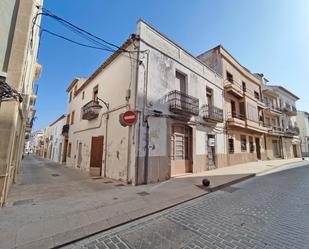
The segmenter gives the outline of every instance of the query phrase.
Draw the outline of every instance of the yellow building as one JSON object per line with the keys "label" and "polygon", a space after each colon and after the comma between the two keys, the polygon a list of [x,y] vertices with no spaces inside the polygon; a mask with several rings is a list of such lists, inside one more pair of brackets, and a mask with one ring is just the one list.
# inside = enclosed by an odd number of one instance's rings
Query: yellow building
{"label": "yellow building", "polygon": [[40,22],[40,17],[33,19],[40,10],[36,7],[42,5],[42,0],[25,0],[21,1],[13,0],[1,0],[0,3],[0,103],[0,199],[0,206],[4,204],[10,187],[14,180],[20,166],[23,150],[25,138],[31,131],[35,113],[34,105],[36,97],[34,90],[34,80],[38,79],[42,67],[37,63],[37,54],[39,42],[39,33],[38,26],[33,24],[34,19],[38,25]]}

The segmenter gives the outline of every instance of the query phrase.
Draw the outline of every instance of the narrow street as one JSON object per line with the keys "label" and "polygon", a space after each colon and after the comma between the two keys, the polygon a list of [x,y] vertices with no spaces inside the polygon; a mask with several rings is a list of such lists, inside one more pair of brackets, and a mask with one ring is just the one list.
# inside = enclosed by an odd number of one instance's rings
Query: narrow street
{"label": "narrow street", "polygon": [[101,248],[122,249],[126,248],[137,249],[182,248],[191,249],[204,248],[223,249],[242,248],[301,249],[309,249],[309,165],[290,169],[251,179],[226,188],[151,216],[96,235],[63,248],[86,248],[90,249]]}

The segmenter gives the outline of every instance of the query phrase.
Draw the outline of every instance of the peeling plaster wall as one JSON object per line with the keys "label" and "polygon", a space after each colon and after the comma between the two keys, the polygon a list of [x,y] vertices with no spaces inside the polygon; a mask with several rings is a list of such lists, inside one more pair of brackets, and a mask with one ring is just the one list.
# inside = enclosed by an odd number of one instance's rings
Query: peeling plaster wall
{"label": "peeling plaster wall", "polygon": [[[172,114],[169,110],[169,105],[167,102],[167,94],[171,91],[175,90],[175,78],[176,70],[186,75],[187,81],[187,93],[199,99],[199,108],[207,104],[206,93],[206,86],[213,90],[213,105],[223,110],[222,78],[183,49],[155,30],[142,21],[138,22],[138,33],[141,38],[140,45],[140,49],[149,51],[148,72],[147,69],[147,56],[142,56],[143,65],[139,66],[137,103],[138,109],[142,110],[144,102],[146,103],[145,114],[149,113],[152,110],[160,111],[164,114],[168,115]],[[156,167],[158,172],[154,178],[150,173],[149,178],[151,182],[165,180],[167,173],[170,169],[170,135],[172,123],[178,121],[172,121],[168,118],[164,117],[151,117],[148,121],[150,126],[149,135],[149,157],[150,159],[149,172],[154,172],[152,167]],[[215,134],[217,142],[216,149],[217,153],[225,153],[223,129],[223,123],[205,127],[200,125],[193,125],[196,131],[194,148],[196,148],[196,154],[206,156],[206,140],[207,134]],[[143,159],[139,161],[139,171],[143,170],[145,151],[146,131],[146,127],[142,125],[140,130],[141,142],[139,149],[139,157]],[[203,122],[202,116],[192,117],[190,120],[196,123]],[[145,73],[148,80],[147,84],[145,81]],[[147,100],[143,97],[147,95]]]}

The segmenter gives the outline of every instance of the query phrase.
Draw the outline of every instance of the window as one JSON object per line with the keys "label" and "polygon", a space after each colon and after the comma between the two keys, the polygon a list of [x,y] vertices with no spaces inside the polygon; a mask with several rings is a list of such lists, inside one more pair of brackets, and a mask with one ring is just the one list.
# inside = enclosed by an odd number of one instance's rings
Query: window
{"label": "window", "polygon": [[260,97],[258,92],[256,91],[254,91],[254,97],[259,100],[260,100]]}
{"label": "window", "polygon": [[241,135],[241,150],[242,152],[246,152],[247,150],[247,143],[246,136],[245,135]]}
{"label": "window", "polygon": [[246,91],[246,83],[244,82],[242,82],[242,89],[245,93]]}
{"label": "window", "polygon": [[247,104],[247,113],[248,117],[247,118],[252,121],[259,122],[259,117],[257,107],[248,103]]}
{"label": "window", "polygon": [[68,113],[67,118],[66,124],[70,124],[70,113],[69,115]]}
{"label": "window", "polygon": [[71,125],[75,123],[74,122],[75,111],[72,111],[71,118]]}
{"label": "window", "polygon": [[212,98],[213,94],[213,90],[210,88],[206,87],[207,104],[210,106],[214,105],[213,104],[213,96]]}
{"label": "window", "polygon": [[176,71],[175,84],[175,90],[177,90],[183,93],[186,93],[187,91],[186,83],[187,79],[187,76],[185,74],[181,73],[178,71]]}
{"label": "window", "polygon": [[68,145],[68,157],[71,157],[71,148],[72,146],[70,142]]}
{"label": "window", "polygon": [[72,90],[69,94],[69,102],[71,102],[72,98]]}
{"label": "window", "polygon": [[229,82],[233,83],[233,75],[227,71],[226,74],[226,78]]}
{"label": "window", "polygon": [[254,146],[253,137],[249,137],[249,147],[250,153],[253,153],[254,151]]}
{"label": "window", "polygon": [[82,101],[84,98],[85,92],[83,90],[82,95]]}
{"label": "window", "polygon": [[230,138],[229,137],[228,142],[229,153],[232,154],[234,153],[234,139],[232,138]]}
{"label": "window", "polygon": [[97,101],[98,95],[98,85],[94,87],[93,90],[93,101]]}

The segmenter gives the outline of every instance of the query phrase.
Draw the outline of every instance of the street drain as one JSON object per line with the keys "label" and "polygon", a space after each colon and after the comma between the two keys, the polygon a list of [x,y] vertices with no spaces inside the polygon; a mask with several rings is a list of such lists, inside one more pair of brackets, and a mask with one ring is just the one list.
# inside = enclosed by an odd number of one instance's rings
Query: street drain
{"label": "street drain", "polygon": [[20,200],[13,202],[13,206],[17,206],[22,205],[33,203],[33,199],[23,199],[25,200]]}
{"label": "street drain", "polygon": [[136,193],[137,195],[144,196],[150,195],[150,193],[144,191],[142,192]]}
{"label": "street drain", "polygon": [[50,174],[54,177],[61,176],[59,174]]}
{"label": "street drain", "polygon": [[226,187],[220,190],[222,191],[229,192],[227,193],[232,193],[240,189],[241,188],[231,187],[233,186],[230,186]]}

